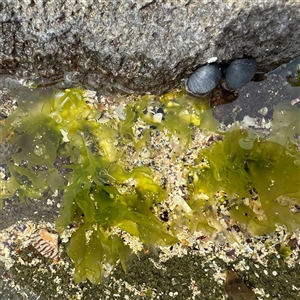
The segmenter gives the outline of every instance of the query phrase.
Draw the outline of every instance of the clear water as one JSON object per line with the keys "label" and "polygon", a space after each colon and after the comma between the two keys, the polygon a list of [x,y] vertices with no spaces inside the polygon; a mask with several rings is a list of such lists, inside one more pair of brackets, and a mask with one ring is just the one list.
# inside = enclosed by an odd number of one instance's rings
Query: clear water
{"label": "clear water", "polygon": [[[297,65],[300,65],[300,56],[288,64],[281,66],[275,70],[268,73],[266,80],[258,82],[251,82],[238,91],[238,97],[234,102],[218,106],[213,109],[215,116],[226,124],[229,124],[236,120],[242,120],[246,115],[253,118],[262,118],[269,119],[272,115],[273,106],[282,101],[288,100],[294,101],[298,107],[300,104],[297,100],[300,96],[300,87],[292,87],[288,82],[288,77],[297,77]],[[17,199],[13,199],[3,210],[0,210],[0,231],[6,228],[18,221],[27,218],[33,221],[37,221],[44,220],[48,222],[53,222],[57,215],[59,209],[47,205],[42,201],[27,201],[21,204]],[[29,87],[31,83],[8,77],[0,77],[0,90],[2,90],[0,101],[1,117],[7,116],[9,109],[3,109],[5,101],[9,99],[21,100],[39,97],[43,97],[53,91],[53,87],[49,88],[32,89],[24,87],[24,83]],[[16,295],[16,292],[12,290],[10,286],[5,284],[0,277],[0,299],[24,299],[24,297]],[[25,288],[22,292],[26,294],[29,299],[40,299]],[[261,112],[263,108],[267,108],[267,112],[263,116]],[[0,266],[1,273],[5,270]],[[6,166],[3,162],[2,167]],[[12,101],[11,106],[14,106]]]}

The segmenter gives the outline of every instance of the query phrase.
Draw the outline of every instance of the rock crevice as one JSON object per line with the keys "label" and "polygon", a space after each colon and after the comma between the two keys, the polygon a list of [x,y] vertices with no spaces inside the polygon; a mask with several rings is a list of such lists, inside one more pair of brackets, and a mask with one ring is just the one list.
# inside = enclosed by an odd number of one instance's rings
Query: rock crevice
{"label": "rock crevice", "polygon": [[218,0],[210,1],[158,0],[128,1],[58,0],[41,1],[15,0],[3,0],[0,6],[1,33],[0,40],[0,74],[12,74],[38,82],[61,81],[67,78],[72,82],[83,84],[90,88],[99,89],[106,88],[128,92],[146,93],[144,92],[160,93],[179,85],[182,79],[188,76],[194,68],[204,63],[211,57],[218,57],[218,62],[249,56],[255,58],[261,71],[268,71],[300,55],[300,2],[292,0],[283,2],[279,0],[269,1],[260,0],[252,1],[234,1]]}

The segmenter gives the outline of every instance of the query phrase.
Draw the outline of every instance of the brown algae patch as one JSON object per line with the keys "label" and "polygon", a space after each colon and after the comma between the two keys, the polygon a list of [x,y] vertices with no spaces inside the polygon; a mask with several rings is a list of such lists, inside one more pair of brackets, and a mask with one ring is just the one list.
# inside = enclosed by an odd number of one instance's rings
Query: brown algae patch
{"label": "brown algae patch", "polygon": [[[75,270],[69,272],[77,283],[88,279],[93,283],[98,283],[104,275],[109,276],[111,267],[119,260],[128,273],[132,267],[130,260],[132,252],[146,251],[145,245],[161,246],[160,264],[166,263],[173,257],[189,254],[192,248],[199,257],[213,252],[212,260],[219,256],[227,263],[241,256],[253,258],[264,264],[267,253],[280,253],[293,265],[297,259],[297,244],[294,248],[287,242],[292,238],[292,231],[298,229],[299,183],[299,108],[286,103],[278,105],[275,109],[272,130],[263,136],[243,124],[237,123],[225,131],[212,116],[206,101],[197,102],[182,91],[177,91],[158,97],[147,95],[137,99],[131,98],[110,99],[105,97],[99,98],[93,92],[80,89],[71,89],[63,91],[54,91],[53,95],[34,104],[24,103],[10,115],[1,129],[3,138],[9,137],[9,143],[18,149],[6,160],[10,173],[8,180],[2,180],[2,197],[39,198],[46,192],[54,195],[63,194],[60,215],[56,222],[56,230],[65,246],[60,248],[60,253],[66,251],[75,265]],[[265,235],[259,253],[255,248],[258,242],[252,235],[276,232],[285,235],[285,226],[291,234],[288,238],[278,241],[271,235]],[[214,269],[213,279],[221,288],[226,276],[226,266]],[[154,285],[148,288],[137,287],[135,294],[158,295]],[[57,159],[63,159],[68,173],[56,168]],[[202,289],[195,280],[191,279],[191,288],[197,296],[197,290]],[[168,297],[176,297],[176,290],[169,291]],[[281,172],[288,165],[289,172]],[[282,179],[286,183],[282,189]],[[61,286],[58,278],[56,284]],[[2,243],[8,242],[3,238]]]}

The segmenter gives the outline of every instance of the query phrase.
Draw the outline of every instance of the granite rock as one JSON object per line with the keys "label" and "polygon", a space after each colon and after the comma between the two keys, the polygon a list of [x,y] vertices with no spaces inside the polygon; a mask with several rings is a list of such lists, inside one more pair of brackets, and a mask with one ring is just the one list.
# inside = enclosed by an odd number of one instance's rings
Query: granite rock
{"label": "granite rock", "polygon": [[141,93],[149,92],[158,94],[177,86],[198,66],[205,63],[210,57],[217,57],[219,63],[238,58],[250,56],[256,59],[259,70],[268,71],[300,55],[300,0],[273,1],[257,0],[232,1],[228,0],[130,0],[126,1],[116,0],[46,0],[2,0],[0,4],[0,19],[2,34],[0,34],[0,74],[12,74],[20,78],[26,78],[41,85],[50,83],[83,84],[89,88]]}

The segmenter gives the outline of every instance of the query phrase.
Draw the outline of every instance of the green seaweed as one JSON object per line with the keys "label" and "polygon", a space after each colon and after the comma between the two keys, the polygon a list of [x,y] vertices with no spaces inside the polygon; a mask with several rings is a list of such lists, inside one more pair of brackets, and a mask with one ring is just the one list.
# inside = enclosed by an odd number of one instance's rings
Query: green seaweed
{"label": "green seaweed", "polygon": [[[218,122],[214,118],[206,100],[196,101],[185,94],[183,90],[169,93],[159,98],[149,94],[129,103],[125,109],[126,119],[115,124],[112,120],[105,124],[97,122],[102,113],[84,100],[85,91],[79,88],[57,91],[37,102],[21,103],[20,107],[10,115],[0,133],[16,148],[7,162],[11,177],[5,183],[5,191],[0,199],[16,194],[22,199],[28,197],[40,199],[45,191],[63,194],[60,213],[56,220],[56,230],[60,233],[71,225],[76,229],[71,237],[68,253],[75,266],[74,279],[79,282],[87,279],[96,284],[102,279],[105,265],[115,265],[119,258],[124,271],[132,251],[122,240],[122,232],[126,232],[140,240],[143,244],[169,246],[179,241],[170,234],[165,226],[153,213],[153,207],[168,197],[166,192],[156,181],[149,167],[141,166],[128,170],[122,162],[123,154],[121,145],[126,143],[133,144],[137,152],[148,144],[153,129],[163,131],[181,141],[175,156],[188,148],[195,129],[217,131]],[[190,229],[210,232],[219,227],[216,215],[215,207],[224,201],[228,201],[231,217],[238,222],[244,224],[255,234],[263,234],[274,230],[277,224],[285,224],[290,231],[300,226],[298,214],[292,214],[289,206],[299,204],[300,166],[299,152],[295,146],[300,130],[298,109],[283,102],[275,108],[272,132],[268,138],[263,138],[253,131],[239,128],[236,124],[223,134],[223,140],[215,142],[208,148],[200,150],[194,166],[190,166],[190,170],[187,180],[190,193],[189,205],[191,209],[190,213],[178,213],[171,227],[174,232],[179,233],[182,225],[188,225]],[[250,198],[253,190],[257,191],[263,212],[265,216],[258,215],[252,208],[245,204],[244,198]],[[66,174],[64,178],[55,165],[57,157],[65,159]],[[154,118],[153,108],[163,108],[164,115],[161,120]],[[134,127],[139,123],[145,124],[143,132],[140,136],[135,136]],[[215,198],[217,191],[225,194],[220,199]],[[284,197],[283,203],[277,199]]]}
{"label": "green seaweed", "polygon": [[[17,193],[22,201],[25,197],[40,198],[42,194],[48,187],[54,191],[59,188],[64,181],[62,177],[53,166],[56,158],[56,153],[60,140],[60,133],[47,114],[39,104],[35,107],[31,107],[26,111],[22,106],[13,112],[6,121],[1,133],[1,137],[9,136],[9,143],[13,144],[16,151],[12,152],[11,159],[7,162],[11,175],[9,180],[5,182],[6,197],[11,197]],[[0,197],[1,205],[3,197]]]}
{"label": "green seaweed", "polygon": [[96,285],[101,280],[103,265],[108,264],[115,265],[118,257],[119,257],[125,270],[125,262],[131,254],[131,249],[127,246],[125,246],[121,238],[116,235],[110,235],[95,223],[84,223],[72,236],[68,251],[68,255],[73,261],[75,265],[74,279],[77,283],[87,279]]}
{"label": "green seaweed", "polygon": [[[171,245],[179,241],[168,233],[164,226],[153,214],[151,210],[153,205],[164,200],[167,193],[154,181],[151,169],[141,166],[129,171],[125,171],[118,161],[124,154],[115,147],[119,138],[127,139],[126,134],[130,136],[131,116],[128,111],[126,122],[117,130],[113,124],[102,124],[96,121],[101,114],[84,100],[84,90],[78,88],[61,91],[55,91],[53,96],[42,100],[34,105],[30,103],[23,103],[7,120],[4,134],[18,150],[11,155],[10,161],[7,162],[11,176],[5,185],[8,192],[4,196],[17,194],[21,200],[26,197],[41,198],[44,191],[49,190],[53,193],[57,190],[64,190],[60,213],[56,221],[56,227],[59,234],[72,224],[78,228],[71,238],[68,254],[74,262],[75,268],[74,279],[78,282],[88,279],[93,283],[98,283],[102,279],[103,267],[106,263],[114,265],[119,258],[124,269],[132,252],[119,235],[111,233],[111,227],[118,227],[139,239],[145,244]],[[63,167],[69,170],[65,180],[55,167],[56,156],[69,159],[70,163]],[[118,189],[119,185],[126,185],[126,181],[130,181],[130,193],[120,193]],[[145,97],[140,103],[145,106]]]}
{"label": "green seaweed", "polygon": [[291,76],[287,76],[287,81],[290,83],[291,87],[299,87],[300,85],[300,66],[299,63],[296,67],[296,69],[297,73],[293,77]]}
{"label": "green seaweed", "polygon": [[291,248],[289,246],[282,244],[280,246],[279,252],[281,257],[286,260],[287,259],[290,257],[293,252]]}
{"label": "green seaweed", "polygon": [[[230,213],[231,217],[241,223],[247,224],[250,231],[256,234],[262,234],[274,231],[277,224],[284,224],[290,231],[299,227],[300,221],[298,214],[291,212],[289,206],[293,204],[300,204],[300,194],[299,190],[300,182],[300,156],[297,146],[293,143],[295,134],[299,134],[299,109],[295,108],[291,109],[285,102],[275,107],[273,131],[269,139],[264,139],[250,129],[242,129],[237,125],[231,127],[229,131],[225,133],[222,141],[215,142],[209,147],[200,151],[197,160],[197,166],[192,168],[189,176],[193,178],[190,190],[192,195],[190,204],[194,211],[197,205],[201,207],[203,211],[207,211],[210,205],[219,201],[213,200],[217,191],[225,192],[230,202],[231,208]],[[251,193],[254,189],[258,193],[262,209],[267,218],[262,219],[248,206],[244,205],[243,198],[251,199]],[[209,195],[209,201],[200,199],[202,194]],[[280,196],[287,199],[285,204],[277,200]]]}
{"label": "green seaweed", "polygon": [[[196,102],[193,98],[186,94],[184,90],[170,92],[161,96],[159,100],[154,95],[145,95],[137,102],[129,103],[125,111],[126,115],[126,119],[120,123],[120,133],[127,137],[129,139],[134,142],[135,148],[139,150],[146,145],[146,143],[150,138],[149,129],[145,130],[142,137],[138,139],[134,136],[133,129],[134,124],[139,120],[150,126],[154,127],[161,131],[166,129],[170,137],[175,135],[178,139],[180,143],[175,155],[179,154],[189,146],[193,133],[194,128],[198,127],[202,129],[212,131],[217,129],[218,123],[212,116],[212,112],[206,99],[203,99]],[[150,106],[163,109],[164,115],[161,121],[156,120],[154,117],[155,113],[153,111],[146,109]]]}

